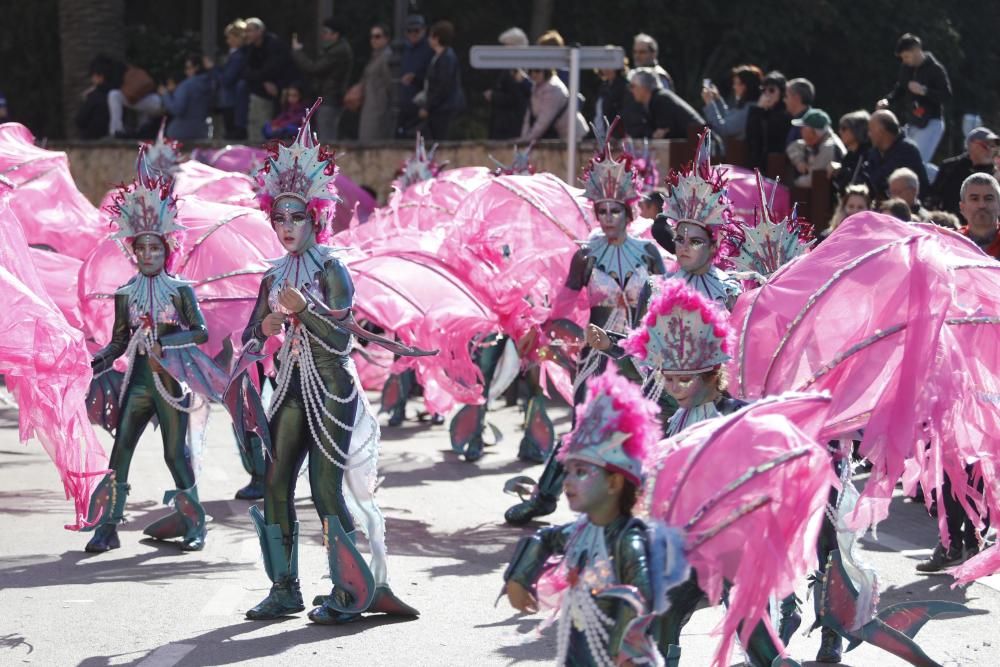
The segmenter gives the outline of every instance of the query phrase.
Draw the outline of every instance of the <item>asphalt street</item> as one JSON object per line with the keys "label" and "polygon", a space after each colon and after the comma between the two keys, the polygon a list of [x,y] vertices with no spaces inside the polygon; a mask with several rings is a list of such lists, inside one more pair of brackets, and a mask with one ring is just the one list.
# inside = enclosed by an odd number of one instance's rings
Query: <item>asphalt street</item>
{"label": "asphalt street", "polygon": [[[15,407],[0,408],[0,665],[190,667],[213,665],[550,665],[556,655],[553,634],[535,632],[540,617],[517,615],[499,596],[502,572],[517,539],[527,531],[504,525],[501,514],[513,499],[501,492],[508,477],[540,472],[515,460],[520,416],[514,408],[495,409],[489,417],[507,436],[475,464],[463,462],[449,450],[447,428],[410,421],[396,429],[384,428],[378,499],[386,516],[391,584],[397,595],[423,612],[415,621],[374,616],[343,627],[315,626],[302,614],[277,622],[247,622],[243,612],[265,596],[270,585],[263,571],[257,539],[247,515],[249,502],[232,500],[234,492],[246,482],[224,412],[213,412],[198,485],[211,522],[204,552],[183,553],[173,544],[143,540],[142,527],[170,511],[159,502],[172,482],[163,461],[159,432],[147,428],[132,466],[127,521],[120,530],[122,549],[95,556],[82,550],[90,535],[67,531],[73,504],[65,499],[55,470],[38,442],[18,443]],[[949,577],[917,575],[913,564],[930,553],[936,526],[921,507],[896,499],[890,519],[879,527],[878,540],[866,539],[864,557],[878,569],[883,583],[882,606],[905,600],[942,599],[966,603],[969,613],[930,622],[917,636],[928,655],[946,666],[1000,665],[1000,581],[991,580],[952,590]],[[305,601],[329,590],[320,524],[310,502],[306,475],[299,482],[297,505],[301,522],[300,573]],[[711,631],[721,615],[713,608],[697,612],[685,632],[682,666],[708,666],[715,644]],[[907,664],[876,648],[864,645],[845,656],[845,665],[888,667]],[[791,644],[791,654],[808,666],[819,645],[819,631],[803,637],[801,630]],[[573,517],[563,503],[551,520],[564,523]],[[567,409],[557,410],[557,429],[568,430]],[[814,619],[807,609],[803,629]],[[109,452],[110,437],[99,434]]]}

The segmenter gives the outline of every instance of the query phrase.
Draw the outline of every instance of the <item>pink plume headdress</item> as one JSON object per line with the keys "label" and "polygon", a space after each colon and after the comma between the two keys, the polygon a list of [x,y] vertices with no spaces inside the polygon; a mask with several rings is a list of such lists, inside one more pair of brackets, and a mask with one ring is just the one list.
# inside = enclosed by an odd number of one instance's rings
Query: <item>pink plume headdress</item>
{"label": "pink plume headdress", "polygon": [[[639,198],[638,186],[640,179],[631,155],[627,152],[622,153],[620,160],[615,160],[612,155],[610,141],[613,131],[620,119],[616,118],[608,129],[600,150],[589,162],[583,173],[584,196],[594,202],[615,201],[630,206]],[[600,132],[595,126],[595,133]]]}
{"label": "pink plume headdress", "polygon": [[630,137],[623,141],[623,150],[631,155],[642,185],[642,191],[646,192],[655,190],[660,178],[660,174],[658,164],[646,138],[642,139],[642,147],[639,151]]}
{"label": "pink plume headdress", "polygon": [[311,128],[310,119],[323,101],[319,97],[315,104],[308,110],[295,139],[288,147],[278,144],[271,146],[263,167],[257,172],[258,192],[258,202],[263,210],[269,211],[275,200],[282,196],[292,196],[302,200],[315,215],[321,227],[325,229],[337,202],[341,201],[333,184],[338,171],[334,161],[334,156],[321,146]]}
{"label": "pink plume headdress", "polygon": [[147,167],[153,176],[163,177],[172,176],[177,170],[181,162],[180,142],[165,138],[166,117],[164,117],[158,132],[155,143],[145,143],[147,148],[146,157]]}
{"label": "pink plume headdress", "polygon": [[705,228],[715,238],[717,230],[724,230],[732,224],[732,206],[727,196],[725,170],[711,166],[711,132],[706,128],[700,136],[693,162],[678,170],[671,170],[666,180],[668,191],[663,210],[664,214],[677,225],[681,222],[690,222]]}
{"label": "pink plume headdress", "polygon": [[646,364],[669,374],[696,374],[712,370],[730,359],[732,331],[728,314],[682,280],[668,279],[659,283],[660,289],[653,297],[639,327],[631,332],[622,344],[625,350]]}
{"label": "pink plume headdress", "polygon": [[406,159],[398,171],[392,185],[393,188],[401,191],[416,183],[432,179],[441,173],[446,163],[438,163],[433,160],[437,148],[437,144],[432,145],[430,151],[426,151],[425,140],[418,131],[414,154]]}
{"label": "pink plume headdress", "polygon": [[761,283],[782,266],[796,257],[806,253],[812,245],[809,226],[798,220],[797,209],[793,208],[791,215],[780,221],[774,221],[773,210],[765,193],[763,181],[758,170],[756,176],[759,199],[759,206],[755,208],[755,220],[753,225],[740,223],[741,239],[737,242],[738,252],[728,258],[736,272],[747,272]]}
{"label": "pink plume headdress", "polygon": [[616,367],[612,364],[605,373],[589,381],[587,401],[576,408],[576,427],[566,438],[560,454],[561,460],[581,460],[621,474],[637,485],[642,484],[642,461],[646,452],[659,439],[658,405],[643,396],[641,388],[618,374]]}

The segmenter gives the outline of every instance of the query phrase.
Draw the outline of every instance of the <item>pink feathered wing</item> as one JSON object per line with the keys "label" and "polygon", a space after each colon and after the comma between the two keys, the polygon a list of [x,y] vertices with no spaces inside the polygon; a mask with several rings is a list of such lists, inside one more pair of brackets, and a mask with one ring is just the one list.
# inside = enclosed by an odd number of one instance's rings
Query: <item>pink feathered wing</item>
{"label": "pink feathered wing", "polygon": [[69,169],[68,159],[65,153],[42,149],[34,145],[34,137],[28,129],[17,123],[0,124],[0,175],[15,187],[9,195],[8,209],[20,220],[27,243],[34,246],[46,246],[62,254],[83,260],[107,233],[99,218],[98,211],[77,189]]}
{"label": "pink feathered wing", "polygon": [[[995,434],[1000,425],[996,404],[1000,391],[1000,344],[1000,266],[962,236],[931,225],[909,225],[875,212],[853,215],[824,244],[780,269],[765,286],[740,298],[732,319],[741,332],[731,375],[735,394],[750,398],[788,390],[829,390],[834,395],[823,437],[833,437],[864,427],[861,453],[873,462],[873,472],[851,521],[855,527],[875,523],[886,517],[893,487],[910,462],[911,480],[919,479],[926,489],[939,489],[946,473],[960,498],[974,516],[982,513],[984,502],[997,511],[1000,483],[994,462],[998,456]],[[986,484],[986,496],[966,487],[965,465],[976,462]],[[947,543],[944,512],[938,512],[942,539]]]}
{"label": "pink feathered wing", "polygon": [[809,394],[767,398],[725,417],[702,422],[661,443],[647,456],[645,505],[650,517],[686,533],[685,551],[712,605],[720,602],[725,581],[732,583],[727,611],[717,630],[722,637],[713,665],[725,665],[733,639],[741,622],[744,642],[759,620],[769,624],[768,599],[773,594],[780,598],[794,591],[796,585],[816,564],[815,546],[829,490],[836,481],[827,452],[817,442],[829,404],[829,397]]}
{"label": "pink feathered wing", "polygon": [[0,372],[18,404],[20,437],[23,443],[36,436],[58,469],[67,498],[72,498],[75,506],[75,521],[67,529],[80,529],[83,525],[92,489],[107,470],[107,458],[88,419],[84,403],[91,379],[90,358],[81,332],[71,326],[46,292],[44,285],[35,268],[18,217],[10,205],[9,195],[0,194],[0,311],[8,315],[0,319]]}

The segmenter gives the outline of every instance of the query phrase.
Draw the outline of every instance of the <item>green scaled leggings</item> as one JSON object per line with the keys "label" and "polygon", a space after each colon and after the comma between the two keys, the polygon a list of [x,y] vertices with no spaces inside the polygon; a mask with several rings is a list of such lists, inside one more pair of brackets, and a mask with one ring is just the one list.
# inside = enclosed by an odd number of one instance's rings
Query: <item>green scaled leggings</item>
{"label": "green scaled leggings", "polygon": [[[338,463],[345,464],[345,459],[330,444],[321,433],[318,424],[313,425],[322,444],[315,441],[309,426],[301,392],[300,374],[297,368],[292,373],[289,386],[280,406],[270,421],[270,431],[274,455],[267,472],[265,496],[265,519],[268,524],[279,524],[286,543],[291,544],[292,527],[296,520],[294,494],[297,477],[307,453],[309,454],[309,476],[314,506],[320,518],[330,515],[338,516],[346,532],[350,533],[354,528],[353,520],[345,504],[343,492],[344,470],[328,459],[326,454],[331,454]],[[336,396],[348,395],[353,380],[345,367],[337,365],[324,367],[321,372],[328,392]],[[342,423],[351,425],[355,422],[358,400],[342,403],[326,398],[325,409]],[[342,451],[348,451],[352,433],[341,428],[324,416],[323,425]]]}
{"label": "green scaled leggings", "polygon": [[[121,408],[121,414],[108,467],[116,472],[116,482],[126,483],[132,458],[139,439],[150,420],[155,415],[159,423],[164,446],[164,459],[178,489],[189,489],[195,485],[195,477],[186,444],[188,414],[180,411],[168,404],[156,389],[148,359],[146,355],[136,355],[130,380]],[[160,373],[161,384],[173,396],[178,397],[182,394],[179,384],[166,373]]]}

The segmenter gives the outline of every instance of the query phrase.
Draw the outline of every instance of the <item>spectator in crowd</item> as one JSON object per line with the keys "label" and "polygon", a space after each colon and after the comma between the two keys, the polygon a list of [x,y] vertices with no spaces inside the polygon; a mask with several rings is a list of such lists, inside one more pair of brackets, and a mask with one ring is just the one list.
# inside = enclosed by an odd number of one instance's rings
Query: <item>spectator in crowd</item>
{"label": "spectator in crowd", "polygon": [[5,122],[7,119],[9,114],[8,111],[8,104],[6,96],[0,90],[0,122]]}
{"label": "spectator in crowd", "polygon": [[846,152],[833,176],[833,186],[836,192],[843,193],[849,184],[860,182],[863,178],[862,170],[866,156],[871,147],[868,137],[868,123],[871,115],[865,110],[857,110],[843,115],[840,119],[838,125],[838,134],[845,148]]}
{"label": "spectator in crowd", "polygon": [[791,117],[785,106],[784,99],[786,87],[786,79],[780,71],[771,71],[762,80],[762,92],[756,104],[750,107],[747,118],[746,135],[750,162],[750,166],[764,172],[767,168],[768,155],[774,153],[784,153]]}
{"label": "spectator in crowd", "polygon": [[845,219],[858,212],[871,210],[872,201],[867,184],[860,183],[848,185],[840,198],[836,209],[826,230],[820,233],[820,238],[824,239],[831,233],[836,230]]}
{"label": "spectator in crowd", "polygon": [[936,211],[928,211],[926,221],[947,229],[958,231],[961,227],[958,216],[946,211]]}
{"label": "spectator in crowd", "polygon": [[731,69],[732,99],[730,104],[726,103],[716,86],[709,81],[707,86],[703,87],[701,94],[704,104],[704,114],[713,132],[723,139],[729,138],[743,140],[746,136],[747,119],[750,108],[760,97],[763,72],[756,65],[741,65]]}
{"label": "spectator in crowd", "polygon": [[363,90],[363,100],[360,112],[359,125],[359,140],[363,142],[379,141],[392,138],[391,94],[392,76],[390,65],[391,53],[388,28],[383,24],[376,24],[370,28],[369,37],[372,50],[370,58],[363,71],[361,82]]}
{"label": "spectator in crowd", "polygon": [[888,109],[881,109],[871,114],[868,131],[872,146],[863,168],[866,180],[875,198],[886,198],[888,191],[888,176],[899,167],[908,167],[919,177],[921,191],[928,191],[928,182],[926,173],[919,149],[913,141],[903,135],[897,117]]}
{"label": "spectator in crowd", "polygon": [[626,133],[635,138],[686,138],[689,125],[706,125],[704,119],[685,101],[670,90],[661,87],[656,71],[651,68],[636,68],[629,73],[629,89],[636,103],[642,107],[642,114],[636,117],[633,127],[626,127]]}
{"label": "spectator in crowd", "polygon": [[75,117],[75,123],[80,139],[100,139],[107,136],[109,125],[109,110],[107,100],[108,94],[112,88],[112,78],[114,74],[114,63],[108,56],[98,55],[91,62],[89,68],[90,86],[82,94],[82,104]]}
{"label": "spectator in crowd", "polygon": [[247,138],[247,108],[248,102],[246,85],[242,80],[242,72],[246,57],[245,42],[246,22],[242,19],[238,18],[225,27],[224,31],[228,52],[222,65],[212,68],[211,72],[215,81],[217,105],[222,114],[225,139],[238,140]]}
{"label": "spectator in crowd", "polygon": [[[565,41],[561,34],[556,30],[550,29],[540,35],[536,41],[536,45],[541,46],[556,46],[561,47],[565,46]],[[557,75],[564,85],[568,87],[569,79],[569,74],[568,69],[563,68],[556,70]]]}
{"label": "spectator in crowd", "polygon": [[179,84],[172,78],[159,88],[159,94],[169,118],[165,134],[172,139],[186,141],[209,138],[209,125],[208,121],[211,111],[213,96],[213,79],[204,69],[202,58],[194,54],[188,54],[184,60],[184,78]]}
{"label": "spectator in crowd", "polygon": [[[815,87],[810,81],[804,78],[795,78],[788,82],[784,99],[786,107],[793,121],[802,117],[812,106],[815,96]],[[785,140],[785,147],[801,138],[800,127],[792,123]]]}
{"label": "spectator in crowd", "polygon": [[455,116],[465,108],[465,99],[461,83],[459,62],[457,55],[452,47],[455,31],[453,24],[447,20],[434,23],[429,30],[429,44],[435,53],[428,67],[425,88],[424,103],[420,105],[418,116],[424,124],[424,136],[433,140],[444,140],[449,138],[450,125]]}
{"label": "spectator in crowd", "polygon": [[974,242],[989,256],[1000,259],[1000,206],[1000,185],[991,174],[975,173],[966,178],[960,189],[960,207],[961,213],[967,224],[960,231]]}
{"label": "spectator in crowd", "polygon": [[653,190],[648,192],[641,197],[638,203],[641,218],[642,217],[653,221],[662,211],[664,203],[663,192]]}
{"label": "spectator in crowd", "polygon": [[918,146],[923,161],[927,164],[931,161],[944,132],[943,104],[951,98],[952,93],[948,74],[944,67],[930,52],[924,51],[919,37],[908,32],[898,39],[895,54],[902,62],[895,86],[876,106],[880,109],[887,109],[898,102],[905,111],[904,133]]}
{"label": "spectator in crowd", "polygon": [[282,110],[275,118],[267,122],[263,129],[263,134],[266,139],[283,139],[295,137],[307,111],[302,90],[298,85],[293,84],[282,90],[280,105]]}
{"label": "spectator in crowd", "polygon": [[659,82],[661,88],[674,91],[674,84],[671,76],[658,62],[658,43],[653,37],[645,33],[639,33],[633,39],[632,59],[635,68],[649,68],[653,70]]}
{"label": "spectator in crowd", "polygon": [[973,173],[993,173],[994,168],[993,155],[1000,143],[1000,137],[987,127],[978,127],[970,131],[965,140],[966,149],[963,153],[945,160],[941,163],[937,177],[934,181],[928,199],[936,207],[955,214],[959,214],[959,191],[964,180]]}
{"label": "spectator in crowd", "polygon": [[414,136],[419,122],[418,114],[419,106],[414,102],[414,98],[423,91],[428,67],[435,54],[428,42],[426,25],[424,17],[418,14],[411,14],[405,19],[406,37],[401,56],[401,71],[399,105],[399,117],[397,123],[397,137],[406,138]]}
{"label": "spectator in crowd", "polygon": [[586,122],[570,103],[568,91],[565,85],[552,69],[530,69],[528,73],[533,83],[533,88],[530,103],[523,120],[519,142],[531,142],[541,139],[568,138],[569,122],[577,122],[577,139],[582,138],[586,132]]}
{"label": "spectator in crowd", "polygon": [[313,89],[325,100],[316,112],[315,127],[321,142],[332,142],[338,138],[338,128],[343,109],[343,97],[346,92],[353,65],[353,55],[351,47],[346,37],[346,26],[343,21],[333,18],[328,18],[323,21],[320,36],[320,52],[315,60],[305,54],[302,44],[295,35],[292,40],[292,58],[299,69],[313,77]]}
{"label": "spectator in crowd", "polygon": [[896,218],[905,222],[913,222],[912,214],[909,205],[903,200],[899,198],[890,198],[879,204],[879,212]]}
{"label": "spectator in crowd", "polygon": [[120,86],[109,91],[107,98],[109,117],[108,135],[115,138],[125,138],[129,136],[124,125],[124,111],[127,107],[139,113],[138,130],[149,125],[163,114],[163,102],[157,91],[156,83],[146,70],[132,65],[126,65],[124,72],[119,78]]}
{"label": "spectator in crowd", "polygon": [[888,186],[890,198],[899,198],[906,202],[910,209],[914,221],[926,221],[929,212],[923,207],[919,199],[920,181],[916,174],[910,168],[902,167],[893,171],[888,178]]}
{"label": "spectator in crowd", "polygon": [[281,90],[296,79],[295,67],[292,60],[290,47],[271,32],[267,32],[263,21],[258,18],[248,18],[246,22],[246,35],[247,51],[243,77],[246,82],[249,94],[248,127],[253,128],[253,132],[259,133],[266,122],[276,114]]}
{"label": "spectator in crowd", "polygon": [[621,117],[622,121],[615,127],[614,134],[615,138],[623,138],[625,134],[625,127],[631,124],[631,120],[637,113],[641,116],[641,110],[629,93],[627,77],[627,62],[626,67],[622,69],[601,69],[595,71],[601,82],[599,86],[593,122],[596,127],[606,119],[609,123],[617,117]]}
{"label": "spectator in crowd", "polygon": [[793,125],[801,130],[801,137],[787,147],[786,152],[795,171],[795,186],[809,188],[812,184],[812,173],[820,170],[831,174],[835,164],[839,164],[846,153],[845,148],[838,137],[832,130],[829,115],[823,110],[812,108],[799,118],[791,121]]}
{"label": "spectator in crowd", "polygon": [[[495,140],[504,140],[516,138],[520,135],[523,119],[531,97],[532,83],[523,69],[501,70],[492,88],[483,92],[485,100],[490,104],[489,138]],[[523,30],[517,27],[513,27],[500,34],[498,40],[501,45],[519,47],[528,46],[529,40]]]}

